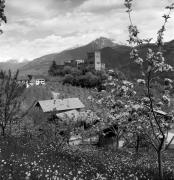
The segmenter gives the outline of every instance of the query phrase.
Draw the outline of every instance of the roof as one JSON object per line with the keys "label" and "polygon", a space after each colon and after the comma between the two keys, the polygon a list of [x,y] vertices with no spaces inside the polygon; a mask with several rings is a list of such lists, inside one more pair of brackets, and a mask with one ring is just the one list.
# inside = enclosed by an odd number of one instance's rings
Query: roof
{"label": "roof", "polygon": [[154,110],[154,112],[156,112],[158,114],[165,116],[167,115],[167,113],[161,110]]}
{"label": "roof", "polygon": [[41,109],[42,107],[43,112],[50,112],[54,110],[59,111],[70,110],[77,109],[81,109],[85,107],[83,103],[78,99],[80,98],[70,98],[66,99],[56,99],[50,100],[38,101],[37,105],[35,106],[40,105]]}

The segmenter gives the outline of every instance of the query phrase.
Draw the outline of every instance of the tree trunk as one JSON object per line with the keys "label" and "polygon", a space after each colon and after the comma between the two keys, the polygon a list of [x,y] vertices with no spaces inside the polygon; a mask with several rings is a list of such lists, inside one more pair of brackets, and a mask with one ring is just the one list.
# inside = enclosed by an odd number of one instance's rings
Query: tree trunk
{"label": "tree trunk", "polygon": [[5,136],[5,127],[3,125],[1,128],[2,130],[2,134],[1,132],[2,136]]}
{"label": "tree trunk", "polygon": [[161,151],[162,150],[158,151],[158,170],[159,176],[159,180],[163,180],[163,173],[162,160],[162,156]]}
{"label": "tree trunk", "polygon": [[120,137],[116,136],[116,150],[118,150],[119,146],[119,138]]}
{"label": "tree trunk", "polygon": [[139,151],[140,138],[138,134],[137,136],[136,145],[136,153],[140,152]]}

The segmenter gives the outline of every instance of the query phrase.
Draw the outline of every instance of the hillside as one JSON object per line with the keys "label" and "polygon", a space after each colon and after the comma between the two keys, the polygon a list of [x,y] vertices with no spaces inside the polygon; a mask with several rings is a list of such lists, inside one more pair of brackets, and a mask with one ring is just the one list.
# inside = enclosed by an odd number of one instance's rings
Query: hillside
{"label": "hillside", "polygon": [[[22,74],[47,74],[49,67],[51,64],[53,60],[55,60],[57,64],[63,64],[64,61],[74,59],[82,59],[86,58],[87,54],[87,52],[93,51],[95,49],[100,48],[101,50],[102,61],[106,64],[106,67],[111,68],[116,68],[122,71],[131,79],[138,76],[139,72],[136,65],[130,62],[129,53],[130,55],[131,48],[128,46],[116,44],[111,41],[111,40],[104,38],[100,38],[84,46],[68,50],[66,50],[60,53],[52,54],[41,57],[36,59],[22,67],[20,70]],[[174,66],[174,60],[173,62],[174,52],[174,41],[170,41],[170,42],[165,43],[164,50],[164,55],[166,58],[167,62],[173,66]],[[148,45],[144,45],[138,48],[142,57],[145,58],[146,53],[148,48],[156,49],[154,44],[150,44]],[[170,73],[170,77],[174,76]]]}
{"label": "hillside", "polygon": [[16,60],[11,60],[4,62],[0,62],[0,70],[7,70],[11,69],[12,72],[17,71],[15,70],[19,69],[25,65],[29,63],[28,62],[27,60],[22,62],[20,62]]}
{"label": "hillside", "polygon": [[51,64],[53,60],[55,60],[57,64],[63,64],[65,60],[80,59],[85,59],[87,55],[87,52],[95,51],[93,50],[96,49],[108,47],[114,47],[118,45],[116,44],[109,39],[101,37],[101,38],[95,40],[88,44],[84,46],[68,50],[63,51],[63,52],[51,54],[35,59],[24,66],[20,69],[20,72],[23,74],[44,74],[48,72],[49,67]]}

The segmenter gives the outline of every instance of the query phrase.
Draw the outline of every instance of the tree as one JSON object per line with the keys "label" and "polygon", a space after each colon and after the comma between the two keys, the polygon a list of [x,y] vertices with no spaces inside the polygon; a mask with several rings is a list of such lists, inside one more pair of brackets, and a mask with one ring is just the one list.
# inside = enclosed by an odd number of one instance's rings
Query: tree
{"label": "tree", "polygon": [[120,81],[117,79],[113,79],[112,82],[108,81],[105,83],[106,89],[104,92],[99,92],[93,95],[93,98],[97,105],[98,103],[98,108],[104,110],[102,110],[105,115],[104,116],[101,112],[99,115],[100,119],[101,117],[101,122],[102,126],[101,127],[101,132],[105,129],[107,129],[114,134],[116,142],[116,149],[118,149],[120,139],[122,138],[126,140],[127,139],[125,135],[128,131],[127,128],[129,124],[128,118],[129,116],[129,107],[130,107],[132,103],[132,99],[134,99],[135,93],[133,90],[133,85],[131,82],[123,80],[124,81]]}
{"label": "tree", "polygon": [[48,72],[51,76],[55,76],[56,75],[57,65],[55,61],[53,61],[50,67]]}
{"label": "tree", "polygon": [[[173,68],[165,62],[165,58],[163,56],[163,47],[164,43],[163,40],[164,36],[164,32],[166,29],[166,24],[168,21],[171,12],[174,8],[174,3],[173,3],[165,8],[169,10],[168,14],[164,14],[163,19],[164,17],[164,23],[161,28],[158,32],[157,40],[156,44],[158,49],[157,52],[151,49],[148,49],[146,59],[142,59],[139,54],[138,48],[139,44],[148,43],[152,40],[148,39],[143,40],[138,37],[139,32],[137,26],[133,25],[133,22],[131,18],[132,6],[132,0],[125,0],[125,5],[127,9],[127,14],[128,12],[130,22],[129,31],[129,38],[128,42],[132,45],[132,50],[130,54],[130,58],[137,64],[139,65],[142,73],[142,77],[144,77],[143,81],[145,82],[144,87],[146,90],[145,96],[147,104],[142,101],[143,107],[150,109],[146,113],[141,115],[142,120],[143,124],[139,127],[142,129],[145,136],[147,140],[151,145],[156,152],[158,161],[159,179],[163,180],[163,174],[162,155],[165,149],[165,145],[164,144],[167,137],[168,132],[169,128],[169,121],[168,123],[162,114],[162,116],[157,113],[157,105],[155,99],[153,98],[152,85],[155,79],[160,73],[168,71],[173,70]],[[161,98],[167,105],[170,101],[169,96],[169,91],[167,90]],[[140,114],[133,113],[134,119]]]}
{"label": "tree", "polygon": [[69,74],[71,74],[71,67],[69,66],[65,66],[63,69],[63,73],[64,75]]}
{"label": "tree", "polygon": [[18,70],[13,76],[12,74],[10,70],[7,72],[9,73],[3,72],[3,78],[0,79],[0,126],[3,137],[8,126],[10,129],[12,125],[18,123],[21,118],[22,113],[21,110],[21,106],[22,100],[21,96],[24,91],[25,87],[20,85],[17,81],[18,74]]}
{"label": "tree", "polygon": [[73,67],[71,69],[71,74],[75,77],[77,77],[81,75],[82,74],[81,70],[77,69],[79,68]]}
{"label": "tree", "polygon": [[74,79],[73,75],[69,74],[66,74],[64,80],[63,79],[63,84],[73,84]]}
{"label": "tree", "polygon": [[[1,27],[1,22],[5,22],[6,24],[7,20],[6,17],[4,13],[5,4],[5,0],[0,0],[0,25]],[[3,32],[0,28],[0,33],[2,33]]]}

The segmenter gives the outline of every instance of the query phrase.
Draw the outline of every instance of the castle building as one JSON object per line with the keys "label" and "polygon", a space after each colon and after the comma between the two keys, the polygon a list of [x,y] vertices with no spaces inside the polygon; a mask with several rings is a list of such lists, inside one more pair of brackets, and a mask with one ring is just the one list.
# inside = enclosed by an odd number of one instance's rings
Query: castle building
{"label": "castle building", "polygon": [[74,60],[69,60],[64,62],[64,66],[77,67],[79,68],[80,67],[83,65],[85,60],[81,59],[72,59]]}
{"label": "castle building", "polygon": [[88,64],[94,67],[96,71],[100,71],[105,69],[105,65],[106,64],[102,63],[101,56],[101,52],[98,50],[94,52],[89,52],[88,55],[87,60],[87,64]]}

